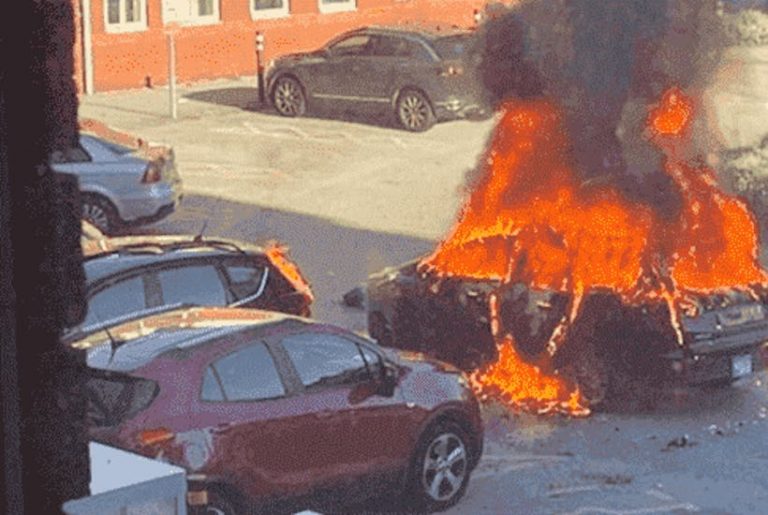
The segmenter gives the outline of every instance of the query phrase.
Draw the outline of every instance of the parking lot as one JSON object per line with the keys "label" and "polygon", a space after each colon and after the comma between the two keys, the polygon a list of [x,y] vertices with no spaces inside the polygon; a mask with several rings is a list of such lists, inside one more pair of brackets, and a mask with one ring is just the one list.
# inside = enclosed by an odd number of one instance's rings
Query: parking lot
{"label": "parking lot", "polygon": [[[162,222],[136,231],[155,233],[199,233],[259,242],[275,239],[287,244],[315,290],[314,316],[358,331],[365,331],[365,312],[342,306],[341,296],[372,272],[426,254],[450,228],[460,206],[469,171],[481,155],[494,120],[442,123],[425,133],[411,134],[380,123],[330,117],[286,119],[258,107],[253,77],[181,88],[178,121],[168,117],[168,90],[158,89],[96,95],[81,98],[80,116],[96,118],[116,128],[173,146],[186,195],[178,211]],[[768,499],[768,441],[765,437],[768,403],[765,372],[728,390],[670,392],[639,412],[599,413],[585,419],[546,418],[510,413],[498,405],[486,406],[486,451],[464,498],[450,513],[763,513]]]}

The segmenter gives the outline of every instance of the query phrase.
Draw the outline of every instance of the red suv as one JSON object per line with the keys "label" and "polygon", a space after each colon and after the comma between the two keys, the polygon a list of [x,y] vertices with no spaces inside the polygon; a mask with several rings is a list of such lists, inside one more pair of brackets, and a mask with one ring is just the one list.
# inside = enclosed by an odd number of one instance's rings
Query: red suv
{"label": "red suv", "polygon": [[94,439],[182,465],[189,470],[194,500],[208,503],[209,512],[239,514],[255,508],[275,512],[283,507],[324,509],[338,504],[341,494],[347,502],[387,491],[404,493],[410,508],[430,511],[443,509],[459,501],[483,450],[483,429],[478,403],[460,370],[418,354],[383,349],[370,340],[336,327],[285,314],[245,309],[200,307],[176,310],[126,323],[67,343],[87,351],[87,361],[93,375],[88,384],[89,414]]}

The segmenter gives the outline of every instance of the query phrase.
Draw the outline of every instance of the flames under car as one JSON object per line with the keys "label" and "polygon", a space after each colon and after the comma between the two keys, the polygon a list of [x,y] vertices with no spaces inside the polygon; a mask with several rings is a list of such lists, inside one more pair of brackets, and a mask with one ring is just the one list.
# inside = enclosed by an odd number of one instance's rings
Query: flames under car
{"label": "flames under car", "polygon": [[[497,282],[445,277],[421,269],[415,260],[398,268],[391,268],[370,276],[367,288],[368,332],[383,345],[423,352],[452,363],[466,370],[481,368],[498,359],[497,341],[507,339],[512,341],[518,354],[530,363],[573,380],[593,406],[637,384],[727,384],[750,375],[760,362],[759,350],[768,339],[768,314],[764,300],[738,290],[688,297],[689,308],[676,324],[667,304],[661,301],[629,305],[613,292],[596,290],[582,298],[578,315],[561,339],[553,337],[569,314],[572,294],[536,288],[520,283],[502,285]],[[498,327],[492,327],[491,298],[498,296]]]}

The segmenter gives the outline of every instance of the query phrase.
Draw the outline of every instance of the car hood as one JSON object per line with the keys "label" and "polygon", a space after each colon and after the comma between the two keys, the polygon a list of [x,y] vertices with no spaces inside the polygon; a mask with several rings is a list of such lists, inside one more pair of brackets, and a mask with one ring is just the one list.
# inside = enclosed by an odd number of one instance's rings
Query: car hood
{"label": "car hood", "polygon": [[427,371],[434,371],[453,374],[462,374],[461,370],[450,364],[431,357],[422,353],[391,348],[382,348],[387,358],[397,364],[408,368],[418,372]]}

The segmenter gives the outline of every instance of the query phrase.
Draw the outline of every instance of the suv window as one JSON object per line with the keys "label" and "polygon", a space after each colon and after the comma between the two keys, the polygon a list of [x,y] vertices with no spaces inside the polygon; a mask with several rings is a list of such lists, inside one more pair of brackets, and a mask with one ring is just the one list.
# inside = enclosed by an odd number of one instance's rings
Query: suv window
{"label": "suv window", "polygon": [[344,39],[332,45],[329,49],[334,56],[349,56],[370,55],[371,51],[371,37],[367,35],[355,35]]}
{"label": "suv window", "polygon": [[207,306],[223,306],[227,304],[227,294],[218,272],[213,265],[200,265],[198,266],[185,266],[177,268],[162,270],[158,272],[158,277],[162,291],[164,305],[182,303],[188,303]]}
{"label": "suv window", "polygon": [[88,311],[82,325],[87,326],[107,321],[129,313],[144,310],[146,305],[144,281],[140,275],[110,285],[94,294],[88,301]]}
{"label": "suv window", "polygon": [[282,344],[293,364],[299,376],[302,384],[306,387],[354,384],[371,379],[369,369],[357,344],[345,338],[330,334],[316,333],[301,333],[286,337],[282,340]]}
{"label": "suv window", "polygon": [[259,342],[232,353],[212,363],[206,370],[203,380],[201,399],[208,401],[241,401],[260,400],[279,397],[285,394],[285,390],[272,357],[264,343]]}
{"label": "suv window", "polygon": [[460,36],[447,36],[436,39],[433,44],[435,50],[442,59],[455,60],[468,58],[470,54],[474,51],[473,46],[473,39],[469,36],[462,35]]}
{"label": "suv window", "polygon": [[235,300],[241,300],[250,297],[256,298],[262,294],[266,284],[268,272],[265,267],[257,267],[241,265],[226,265],[225,268],[229,281],[231,290],[234,296]]}
{"label": "suv window", "polygon": [[378,37],[375,47],[374,55],[392,57],[408,57],[423,60],[431,60],[432,58],[430,54],[424,46],[417,42],[409,39],[395,36],[385,36],[383,35]]}

